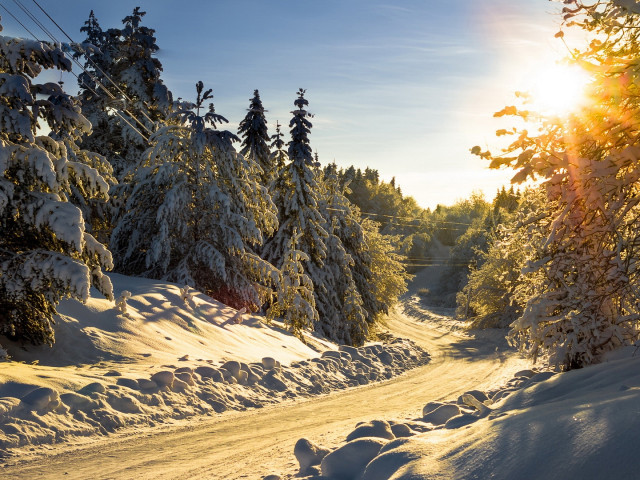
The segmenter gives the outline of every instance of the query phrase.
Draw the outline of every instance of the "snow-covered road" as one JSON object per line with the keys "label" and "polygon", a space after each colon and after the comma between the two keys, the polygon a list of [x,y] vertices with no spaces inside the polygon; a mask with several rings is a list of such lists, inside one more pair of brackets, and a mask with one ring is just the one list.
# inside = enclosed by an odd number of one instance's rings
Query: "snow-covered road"
{"label": "snow-covered road", "polygon": [[394,379],[328,395],[244,412],[230,412],[212,418],[194,419],[155,429],[141,429],[134,436],[130,433],[97,440],[86,447],[53,447],[50,455],[8,466],[0,471],[1,478],[14,479],[34,478],[67,479],[208,479],[259,479],[270,473],[292,473],[298,467],[292,451],[295,443],[301,436],[326,445],[339,443],[357,422],[380,418],[418,418],[423,405],[428,401],[450,399],[470,389],[494,386],[507,379],[526,364],[516,355],[496,352],[496,347],[504,345],[499,335],[487,335],[483,338],[473,338],[451,329],[450,320],[425,309],[411,296],[389,318],[389,330],[396,335],[413,339],[432,353],[432,360],[428,365],[414,369]]}

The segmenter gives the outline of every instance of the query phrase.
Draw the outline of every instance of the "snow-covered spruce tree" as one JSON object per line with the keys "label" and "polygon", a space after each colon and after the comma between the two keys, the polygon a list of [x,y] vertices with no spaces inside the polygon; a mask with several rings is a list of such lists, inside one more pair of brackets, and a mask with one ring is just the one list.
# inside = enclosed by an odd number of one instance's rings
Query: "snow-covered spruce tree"
{"label": "snow-covered spruce tree", "polygon": [[71,63],[57,46],[46,43],[1,36],[0,41],[0,228],[3,234],[0,238],[0,333],[24,342],[52,344],[54,340],[53,319],[56,306],[61,299],[71,297],[83,301],[87,299],[92,285],[112,300],[112,285],[101,269],[111,267],[111,253],[85,230],[85,221],[80,209],[68,202],[72,182],[84,195],[106,195],[107,185],[96,170],[81,162],[72,161],[66,144],[49,136],[36,136],[39,120],[44,120],[58,138],[76,131],[89,133],[90,125],[56,84],[38,84],[31,81],[45,69],[71,70]]}
{"label": "snow-covered spruce tree", "polygon": [[[66,155],[69,161],[73,162],[76,168],[69,170],[69,189],[68,200],[81,209],[85,224],[86,230],[102,243],[107,245],[111,232],[111,211],[108,202],[109,198],[107,194],[108,189],[117,184],[117,180],[112,176],[113,170],[106,158],[95,152],[80,148],[77,144],[81,137],[88,129],[75,128],[72,122],[62,119],[76,119],[81,112],[77,98],[73,98],[62,92],[57,92],[49,96],[49,102],[55,107],[44,115],[51,115],[56,112],[56,118],[47,118],[51,130],[49,136],[63,144],[66,149]],[[82,165],[95,170],[101,175],[97,178],[84,173]],[[94,182],[105,180],[107,188],[102,184],[98,185]]]}
{"label": "snow-covered spruce tree", "polygon": [[93,134],[84,140],[82,147],[92,148],[106,157],[112,163],[116,177],[122,182],[135,169],[148,145],[142,135],[147,136],[156,129],[156,122],[164,122],[172,105],[172,96],[160,77],[162,65],[154,55],[159,51],[153,29],[141,25],[142,19],[146,13],[136,7],[131,14],[123,19],[123,28],[102,30],[92,12],[89,19],[81,30],[87,34],[86,43],[95,45],[99,50],[89,54],[85,66],[89,73],[83,73],[79,78],[83,110],[94,126]]}
{"label": "snow-covered spruce tree", "polygon": [[[345,197],[344,192],[349,186],[341,186],[335,170],[327,169],[324,175],[324,192],[322,206],[322,210],[330,229],[330,234],[337,238],[330,243],[338,244],[333,248],[328,244],[330,252],[339,252],[344,251],[346,262],[342,263],[343,272],[339,273],[339,279],[342,287],[340,293],[344,308],[349,301],[350,306],[349,310],[355,315],[348,320],[351,326],[353,342],[360,343],[367,337],[368,325],[374,325],[380,313],[385,311],[389,307],[376,299],[373,274],[371,270],[372,260],[357,208]],[[366,323],[359,324],[361,313]],[[358,312],[357,303],[362,310]]]}
{"label": "snow-covered spruce tree", "polygon": [[215,112],[211,103],[206,113],[200,114],[206,100],[212,98],[211,90],[204,91],[202,81],[196,84],[197,101],[174,115],[180,124],[165,126],[150,137],[151,146],[134,175],[134,186],[126,206],[126,213],[118,223],[113,233],[111,245],[116,255],[118,270],[125,273],[167,280],[194,287],[231,306],[256,310],[264,300],[259,282],[267,283],[278,272],[254,253],[253,249],[262,244],[264,235],[270,235],[277,227],[276,210],[265,188],[259,185],[256,165],[235,151],[233,144],[238,138],[230,132],[216,129],[216,124],[227,121]]}
{"label": "snow-covered spruce tree", "polygon": [[346,251],[340,239],[336,234],[339,228],[338,222],[335,215],[327,226],[330,233],[326,241],[327,249],[327,256],[322,266],[311,265],[309,268],[312,278],[321,279],[317,282],[316,291],[318,309],[322,312],[320,320],[316,325],[316,330],[320,332],[327,337],[344,344],[357,345],[362,345],[368,336],[367,313],[363,306],[362,298],[358,290],[352,274],[354,263],[353,259]]}
{"label": "snow-covered spruce tree", "polygon": [[282,172],[288,160],[287,154],[284,148],[285,144],[281,130],[281,125],[276,121],[276,133],[270,137],[272,141],[270,146],[271,152],[270,160],[271,168],[271,176],[266,179],[265,187],[266,185],[269,192],[274,192],[276,180],[281,172]]}
{"label": "snow-covered spruce tree", "polygon": [[244,119],[239,123],[238,135],[242,138],[240,153],[246,157],[251,157],[252,162],[258,165],[261,170],[260,174],[261,184],[267,187],[274,174],[269,145],[269,138],[264,108],[258,90],[255,90],[248,112]]}
{"label": "snow-covered spruce tree", "polygon": [[[309,104],[304,97],[305,90],[299,89],[291,122],[291,140],[288,145],[288,156],[291,161],[281,169],[273,185],[272,194],[279,211],[280,225],[278,231],[267,243],[264,250],[264,257],[280,268],[295,232],[302,232],[297,246],[307,257],[302,263],[313,284],[315,303],[320,318],[314,324],[315,329],[335,341],[351,344],[361,344],[366,337],[367,329],[362,302],[351,273],[352,259],[345,250],[339,237],[334,234],[332,220],[322,215],[322,210],[326,210],[324,194],[326,189],[320,172],[313,157],[308,136],[312,125],[305,107]],[[276,138],[274,144],[280,139]]]}
{"label": "snow-covered spruce tree", "polygon": [[285,324],[295,336],[301,336],[302,329],[311,329],[318,320],[318,313],[315,307],[315,301],[313,293],[313,285],[309,277],[305,274],[302,262],[308,260],[307,255],[296,248],[301,235],[294,230],[293,235],[290,240],[288,248],[284,254],[284,260],[278,278],[276,290],[276,298],[269,307],[266,313],[268,321],[278,317],[282,318]]}
{"label": "snow-covered spruce tree", "polygon": [[272,197],[278,209],[279,225],[277,232],[266,242],[263,258],[279,268],[283,263],[284,257],[295,231],[302,233],[297,248],[310,257],[305,263],[313,262],[317,265],[321,265],[326,255],[325,239],[329,236],[323,226],[325,222],[319,211],[318,179],[312,166],[313,162],[308,136],[312,125],[308,118],[309,114],[304,107],[309,103],[304,97],[305,90],[300,89],[294,103],[297,109],[292,112],[293,117],[290,123],[291,135],[287,153],[290,160],[279,172],[273,186]]}
{"label": "snow-covered spruce tree", "polygon": [[[272,195],[275,203],[278,208],[280,225],[275,235],[268,240],[263,251],[263,257],[279,268],[283,265],[285,254],[296,231],[301,233],[297,248],[307,256],[303,265],[313,284],[315,301],[320,318],[314,325],[316,329],[322,330],[327,321],[334,326],[339,322],[336,307],[338,303],[332,277],[323,269],[327,255],[327,241],[329,236],[325,228],[326,222],[319,210],[321,199],[321,178],[317,175],[308,136],[312,127],[306,107],[309,103],[304,97],[305,91],[300,89],[294,104],[297,108],[290,123],[291,140],[288,145],[288,156],[291,161],[281,169],[273,185]],[[337,326],[325,329],[335,340],[342,337]]]}
{"label": "snow-covered spruce tree", "polygon": [[113,88],[106,76],[117,55],[119,39],[115,30],[103,31],[92,9],[89,18],[79,30],[87,35],[85,39],[78,47],[74,57],[78,59],[84,58],[84,70],[78,75],[79,97],[83,115],[92,123],[92,135],[85,135],[82,140],[82,148],[96,152],[106,157],[111,157],[117,149],[117,139],[113,134],[110,124],[110,117],[113,113],[107,112],[110,101],[108,94],[101,88],[100,84]]}

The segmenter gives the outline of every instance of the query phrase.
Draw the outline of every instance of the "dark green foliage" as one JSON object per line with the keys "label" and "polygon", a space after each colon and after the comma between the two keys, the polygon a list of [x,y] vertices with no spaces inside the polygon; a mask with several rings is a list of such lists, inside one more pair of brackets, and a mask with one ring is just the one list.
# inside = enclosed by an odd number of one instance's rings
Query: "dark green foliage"
{"label": "dark green foliage", "polygon": [[247,115],[240,123],[238,131],[238,135],[242,139],[240,153],[246,157],[250,157],[255,164],[260,167],[260,179],[262,185],[267,186],[275,174],[274,168],[268,143],[270,139],[268,132],[264,109],[258,90],[255,90]]}

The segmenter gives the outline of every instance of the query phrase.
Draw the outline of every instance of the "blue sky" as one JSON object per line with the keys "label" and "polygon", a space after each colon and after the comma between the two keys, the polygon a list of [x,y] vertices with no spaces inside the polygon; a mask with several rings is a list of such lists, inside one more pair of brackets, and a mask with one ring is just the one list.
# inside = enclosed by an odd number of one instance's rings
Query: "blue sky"
{"label": "blue sky", "polygon": [[[229,119],[229,129],[235,131],[248,106],[254,89],[259,88],[270,125],[288,124],[297,88],[306,88],[310,111],[315,114],[310,142],[324,164],[334,161],[340,166],[373,167],[387,180],[395,175],[397,184],[426,208],[449,203],[482,189],[488,198],[511,177],[511,172],[488,171],[484,162],[468,152],[473,145],[496,146],[493,132],[504,125],[491,118],[493,113],[512,101],[513,93],[532,71],[567,52],[559,41],[553,38],[561,18],[553,14],[560,6],[545,0],[444,0],[400,1],[358,0],[287,1],[281,0],[152,1],[38,0],[75,41],[84,39],[79,30],[92,8],[103,28],[115,27],[137,5],[147,12],[143,24],[155,29],[164,71],[163,79],[176,97],[193,98],[195,81],[202,80],[207,88],[213,88],[215,109]],[[0,9],[5,35],[29,36],[4,11]],[[75,79],[70,76],[64,78],[69,91],[75,91]],[[2,3],[16,14],[19,10],[15,3],[6,0]],[[31,0],[21,0],[26,7],[38,12]],[[27,24],[36,33],[43,36],[32,24]]]}

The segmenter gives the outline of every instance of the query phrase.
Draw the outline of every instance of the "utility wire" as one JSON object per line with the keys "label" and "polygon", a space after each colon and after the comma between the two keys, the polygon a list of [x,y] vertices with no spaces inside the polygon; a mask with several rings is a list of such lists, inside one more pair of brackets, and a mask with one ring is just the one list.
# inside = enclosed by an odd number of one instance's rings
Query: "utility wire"
{"label": "utility wire", "polygon": [[[48,28],[18,0],[12,0],[54,43],[62,44]],[[71,55],[71,60],[90,77],[92,81],[109,96],[112,101],[118,99],[90,72],[75,58]],[[148,137],[146,136],[119,112],[117,108],[114,108],[114,112],[121,119],[148,143]],[[40,9],[72,43],[76,43],[72,39],[48,13],[34,0],[33,1]],[[89,62],[101,71],[101,72],[123,95],[130,103],[132,101],[107,74],[102,71],[89,57],[86,57]],[[136,118],[127,108],[121,110],[128,114],[130,118],[137,123],[150,134],[153,133],[145,124]],[[11,16],[23,26],[37,41],[38,37],[28,30],[14,15],[9,12]],[[82,84],[95,95],[99,96],[98,93],[83,81]],[[141,111],[144,116],[152,122],[145,112]],[[73,72],[71,73],[80,81],[79,76]]]}
{"label": "utility wire", "polygon": [[[13,0],[14,4],[16,4],[39,28],[50,38],[53,43],[58,43],[52,33],[28,10],[24,6],[19,0]],[[38,40],[37,38],[36,36],[36,40]]]}
{"label": "utility wire", "polygon": [[[437,225],[451,225],[470,226],[474,223],[460,222],[456,222],[436,220],[431,220],[419,217],[399,216],[392,215],[372,212],[360,212],[361,215],[365,215],[385,217],[393,219],[401,219],[433,223],[433,224]],[[337,211],[344,212],[347,210],[343,209],[330,207],[327,207],[326,210],[331,211]],[[399,225],[416,226],[422,226],[408,223],[394,223]]]}
{"label": "utility wire", "polygon": [[[40,42],[39,38],[16,17],[4,4],[0,3],[0,6],[13,18],[36,40]],[[114,109],[114,113],[119,117],[137,133],[146,141],[148,142],[148,138],[133,125],[116,109]],[[54,43],[60,43],[35,17],[28,13],[26,14],[42,29],[45,34],[51,38]],[[79,62],[72,58],[72,60],[82,68],[87,74],[92,75],[85,70]],[[86,87],[96,95],[99,95],[95,91],[85,84]],[[69,72],[79,80],[79,77],[74,71]],[[15,0],[13,1],[20,7],[19,2]],[[105,88],[106,92],[111,95],[112,98],[116,98],[107,91]],[[22,7],[20,8],[24,11],[26,10]]]}
{"label": "utility wire", "polygon": [[36,40],[39,41],[36,35],[32,32],[5,6],[1,3],[0,2],[0,7],[1,7],[19,24]]}
{"label": "utility wire", "polygon": [[[95,68],[122,94],[129,103],[133,103],[132,99],[96,64],[89,56],[84,56],[88,61]],[[47,12],[36,0],[32,0],[33,2],[49,19],[66,37],[70,42],[75,43],[72,39],[67,33]],[[148,117],[145,112],[141,110],[142,115],[146,117],[149,122],[154,123],[152,119]],[[152,132],[143,125],[150,135]]]}

